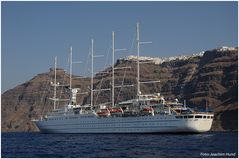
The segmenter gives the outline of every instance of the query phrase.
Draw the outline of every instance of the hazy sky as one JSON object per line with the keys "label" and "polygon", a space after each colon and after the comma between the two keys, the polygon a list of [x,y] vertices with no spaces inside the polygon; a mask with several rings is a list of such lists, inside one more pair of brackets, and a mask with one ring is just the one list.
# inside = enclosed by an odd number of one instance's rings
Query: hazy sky
{"label": "hazy sky", "polygon": [[[76,60],[80,59],[83,63],[79,65],[74,65],[73,69],[75,74],[83,74],[86,69],[86,63],[90,45],[90,38],[95,38],[95,48],[96,54],[107,54],[111,43],[111,32],[116,31],[116,48],[130,48],[135,34],[135,30],[136,22],[140,21],[141,41],[152,41],[153,43],[143,47],[141,51],[142,56],[162,57],[194,53],[223,46],[237,46],[237,40],[238,30],[237,21],[238,17],[237,2],[142,2],[134,2],[1,2],[2,15],[1,20],[2,27],[1,70],[2,83],[1,84],[1,92],[5,91],[29,80],[39,73],[47,72],[54,62],[54,56],[58,56],[59,62],[58,66],[66,70],[69,47],[73,47],[73,56]],[[97,59],[95,64],[96,66],[95,70],[101,70],[105,62],[106,57]],[[117,54],[116,58],[122,57],[131,54],[135,54],[135,51],[128,51]]]}

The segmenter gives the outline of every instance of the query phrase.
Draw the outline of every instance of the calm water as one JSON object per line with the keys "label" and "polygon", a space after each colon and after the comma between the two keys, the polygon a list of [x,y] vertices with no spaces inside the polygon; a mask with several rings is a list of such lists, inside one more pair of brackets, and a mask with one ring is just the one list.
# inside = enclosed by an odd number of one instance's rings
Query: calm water
{"label": "calm water", "polygon": [[28,157],[35,157],[39,158],[50,157],[75,157],[79,158],[88,157],[128,157],[126,158],[135,157],[142,157],[146,158],[153,157],[224,157],[238,157],[238,139],[237,132],[224,133],[218,132],[216,133],[194,134],[115,134],[52,134],[30,133],[2,133],[1,144],[1,152],[2,157],[19,157],[23,158]]}

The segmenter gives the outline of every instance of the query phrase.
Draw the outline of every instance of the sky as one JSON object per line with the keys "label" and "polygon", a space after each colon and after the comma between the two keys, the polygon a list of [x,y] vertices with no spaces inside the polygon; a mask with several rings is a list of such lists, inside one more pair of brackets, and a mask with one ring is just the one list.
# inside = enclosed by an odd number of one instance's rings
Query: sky
{"label": "sky", "polygon": [[136,31],[136,22],[140,22],[140,37],[141,41],[152,41],[152,44],[143,45],[140,51],[140,56],[162,57],[166,57],[178,55],[187,55],[224,46],[229,46],[236,47],[238,43],[238,10],[236,1],[226,2],[168,2],[158,1],[144,2],[130,1],[112,2],[108,1],[102,2],[80,2],[75,1],[71,2],[9,2],[1,2],[1,93],[31,79],[35,76],[40,73],[48,72],[50,67],[53,67],[54,61],[54,57],[58,56],[58,67],[66,69],[70,47],[73,46],[73,61],[82,61],[82,63],[73,65],[73,74],[88,76],[90,67],[88,58],[91,38],[94,38],[94,46],[95,54],[105,55],[104,57],[95,59],[95,66],[94,68],[96,72],[102,70],[106,65],[110,64],[109,50],[111,46],[111,33],[115,30],[115,48],[125,48],[129,50],[117,53],[115,59],[127,56],[132,54],[136,56],[136,50],[131,48]]}

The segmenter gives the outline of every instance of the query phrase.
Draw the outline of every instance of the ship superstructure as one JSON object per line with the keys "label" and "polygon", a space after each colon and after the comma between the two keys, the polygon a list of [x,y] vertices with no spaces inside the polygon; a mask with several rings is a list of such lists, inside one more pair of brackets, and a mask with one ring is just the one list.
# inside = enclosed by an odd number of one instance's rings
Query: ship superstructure
{"label": "ship superstructure", "polygon": [[[166,101],[160,93],[142,94],[140,90],[140,84],[145,84],[160,81],[140,81],[140,62],[139,58],[140,50],[140,45],[151,42],[140,42],[139,35],[139,23],[137,23],[137,37],[136,41],[137,49],[137,93],[136,98],[120,102],[115,104],[114,97],[114,89],[118,87],[114,83],[114,54],[116,50],[114,40],[116,34],[112,31],[112,88],[101,90],[112,91],[111,104],[104,104],[94,105],[94,96],[93,81],[93,60],[96,55],[94,55],[94,42],[92,39],[91,46],[92,71],[91,78],[91,100],[90,104],[82,105],[77,104],[76,99],[79,88],[71,88],[71,75],[72,71],[70,68],[70,85],[71,97],[67,105],[60,109],[55,109],[55,101],[62,101],[56,98],[56,87],[61,85],[56,83],[56,57],[55,60],[55,79],[53,84],[54,88],[54,97],[50,99],[54,100],[54,110],[46,114],[39,120],[33,120],[41,132],[48,133],[180,133],[184,132],[189,133],[199,133],[209,131],[211,127],[214,115],[210,112],[197,112],[183,104],[178,102],[178,98],[173,101]],[[72,64],[72,47],[71,49],[70,63]],[[131,87],[134,85],[128,85],[125,87]]]}

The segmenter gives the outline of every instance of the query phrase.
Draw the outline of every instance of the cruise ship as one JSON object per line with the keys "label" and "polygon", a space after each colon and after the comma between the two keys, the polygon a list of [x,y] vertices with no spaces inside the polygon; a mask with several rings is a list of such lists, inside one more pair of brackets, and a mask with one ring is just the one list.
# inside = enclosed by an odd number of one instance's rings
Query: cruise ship
{"label": "cruise ship", "polygon": [[[71,69],[70,72],[70,84],[69,88],[71,92],[71,96],[67,104],[62,107],[64,108],[56,109],[56,101],[62,101],[56,97],[56,87],[61,86],[56,80],[56,72],[57,58],[55,58],[55,80],[51,84],[54,88],[54,97],[50,99],[54,101],[54,106],[53,110],[45,114],[39,119],[33,121],[42,133],[200,133],[209,131],[211,128],[214,116],[212,112],[198,112],[187,106],[185,102],[181,104],[176,98],[172,101],[166,101],[160,93],[142,94],[140,90],[140,85],[155,82],[161,82],[159,81],[150,81],[144,82],[140,81],[140,62],[139,57],[140,49],[140,45],[150,42],[141,42],[139,38],[139,23],[137,23],[136,31],[137,35],[136,43],[137,49],[137,78],[136,76],[137,84],[137,94],[135,98],[117,103],[114,100],[114,90],[116,87],[114,84],[114,60],[114,54],[117,50],[114,43],[115,33],[112,31],[112,81],[111,88],[104,90],[112,90],[111,104],[102,104],[94,105],[93,103],[94,98],[93,81],[93,58],[95,57],[93,49],[94,42],[92,39],[91,56],[92,61],[91,88],[91,100],[90,104],[82,105],[77,104],[76,99],[80,89],[71,87]],[[72,50],[71,48],[70,61],[72,65]],[[130,87],[135,85],[127,85]]]}

